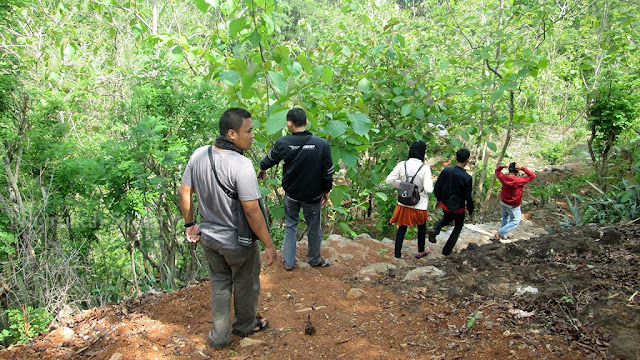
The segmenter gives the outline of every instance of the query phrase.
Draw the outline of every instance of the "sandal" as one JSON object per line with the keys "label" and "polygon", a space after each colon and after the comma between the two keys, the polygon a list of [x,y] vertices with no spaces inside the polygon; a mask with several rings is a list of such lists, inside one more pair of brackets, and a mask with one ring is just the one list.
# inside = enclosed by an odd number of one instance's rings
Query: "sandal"
{"label": "sandal", "polygon": [[415,253],[415,258],[418,259],[422,258],[430,254],[431,250],[431,249],[427,247],[424,252],[420,253],[421,252]]}
{"label": "sandal", "polygon": [[267,328],[269,324],[267,320],[265,319],[256,319],[256,324],[255,326],[257,329],[254,328],[254,330],[248,333],[243,333],[237,330],[232,330],[232,334],[242,337],[246,337],[252,334],[262,331]]}
{"label": "sandal", "polygon": [[315,267],[327,267],[331,265],[331,263],[326,259],[322,259],[316,264],[310,266]]}
{"label": "sandal", "polygon": [[290,267],[283,261],[283,267],[285,271],[290,271],[294,269],[295,265]]}

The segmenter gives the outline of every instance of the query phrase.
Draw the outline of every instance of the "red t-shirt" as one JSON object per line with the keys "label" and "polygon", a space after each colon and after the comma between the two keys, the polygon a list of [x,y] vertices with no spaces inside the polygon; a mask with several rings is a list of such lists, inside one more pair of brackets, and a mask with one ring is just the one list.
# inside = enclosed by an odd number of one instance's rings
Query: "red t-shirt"
{"label": "red t-shirt", "polygon": [[523,176],[518,176],[510,174],[505,174],[500,171],[505,167],[499,165],[494,172],[502,184],[501,201],[512,206],[520,206],[523,192],[523,186],[537,177],[531,170],[521,166],[521,170],[527,175]]}

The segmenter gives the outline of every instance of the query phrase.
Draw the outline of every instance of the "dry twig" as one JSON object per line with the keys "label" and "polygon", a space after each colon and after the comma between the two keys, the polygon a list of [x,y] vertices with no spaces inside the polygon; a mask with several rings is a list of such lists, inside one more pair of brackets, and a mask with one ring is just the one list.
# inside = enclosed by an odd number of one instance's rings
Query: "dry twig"
{"label": "dry twig", "polygon": [[281,287],[291,296],[292,301],[292,305],[296,306],[295,305],[295,298],[293,294],[284,286]]}

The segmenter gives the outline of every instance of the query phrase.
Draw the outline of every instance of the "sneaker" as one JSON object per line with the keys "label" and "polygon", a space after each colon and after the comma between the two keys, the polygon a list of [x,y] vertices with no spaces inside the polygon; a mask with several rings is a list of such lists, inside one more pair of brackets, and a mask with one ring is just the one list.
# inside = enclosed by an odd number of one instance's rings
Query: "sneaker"
{"label": "sneaker", "polygon": [[428,234],[428,238],[429,242],[434,243],[436,243],[436,234],[434,230],[430,230]]}

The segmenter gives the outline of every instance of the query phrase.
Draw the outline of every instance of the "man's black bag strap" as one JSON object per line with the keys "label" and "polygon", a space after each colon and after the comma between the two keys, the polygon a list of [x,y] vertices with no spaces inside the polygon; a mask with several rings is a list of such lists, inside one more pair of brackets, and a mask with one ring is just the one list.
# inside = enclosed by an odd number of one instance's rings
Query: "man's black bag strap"
{"label": "man's black bag strap", "polygon": [[[425,164],[422,164],[414,175],[415,176],[411,177],[411,181],[409,181],[407,182],[413,183],[414,180],[417,175],[424,165]],[[405,175],[408,181],[409,175],[408,177],[407,166],[406,168],[407,161],[405,161],[404,165],[405,171]]]}
{"label": "man's black bag strap", "polygon": [[212,147],[210,144],[208,151],[208,155],[210,164],[216,180],[219,186],[220,186],[227,196],[233,199],[237,200],[238,196],[237,192],[232,191],[223,185],[219,179],[216,170],[215,166],[215,162],[213,160],[212,151]]}

